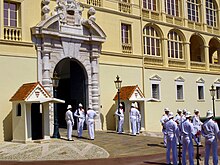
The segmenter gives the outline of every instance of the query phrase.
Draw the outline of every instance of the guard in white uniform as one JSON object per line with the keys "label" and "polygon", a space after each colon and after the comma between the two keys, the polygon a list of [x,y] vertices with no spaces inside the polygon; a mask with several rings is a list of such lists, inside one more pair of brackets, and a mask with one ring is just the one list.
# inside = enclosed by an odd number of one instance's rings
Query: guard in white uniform
{"label": "guard in white uniform", "polygon": [[192,121],[194,128],[194,129],[197,139],[198,144],[201,145],[201,127],[203,123],[200,121],[199,110],[197,109],[195,109],[194,112],[195,115],[192,117]]}
{"label": "guard in white uniform", "polygon": [[179,130],[177,124],[173,119],[174,117],[172,112],[169,112],[169,116],[168,114],[169,119],[166,123],[167,142],[166,153],[166,160],[167,164],[171,164],[170,156],[170,152],[172,148],[172,152],[173,164],[176,165],[177,165],[177,147],[176,138],[179,137]]}
{"label": "guard in white uniform", "polygon": [[209,165],[209,161],[210,151],[212,147],[213,165],[217,165],[218,163],[218,155],[217,151],[218,147],[217,138],[220,139],[219,127],[218,126],[216,122],[212,120],[213,114],[213,112],[209,110],[206,115],[207,120],[203,123],[202,128],[202,136],[206,137],[205,138],[205,160],[204,164],[207,165]]}
{"label": "guard in white uniform", "polygon": [[120,103],[119,105],[119,109],[116,110],[115,114],[118,118],[118,126],[117,133],[121,134],[123,131],[124,117],[124,111],[122,107],[124,106]]}
{"label": "guard in white uniform", "polygon": [[80,102],[79,107],[76,111],[75,110],[74,116],[78,118],[77,129],[78,137],[81,138],[82,137],[83,129],[85,118],[85,110],[84,110],[82,105]]}
{"label": "guard in white uniform", "polygon": [[[181,128],[182,116],[182,110],[181,109],[177,109],[177,113],[175,117],[174,116],[174,120],[177,124],[179,131],[180,132],[181,132]],[[176,136],[177,140],[177,145],[179,145],[179,142],[182,138],[178,136],[177,138]]]}
{"label": "guard in white uniform", "polygon": [[182,165],[186,165],[186,153],[188,149],[189,164],[191,165],[194,165],[194,151],[192,138],[193,140],[193,137],[196,143],[198,142],[196,141],[194,131],[193,124],[190,122],[191,114],[190,112],[186,112],[186,116],[185,114],[186,119],[182,122],[182,138],[183,136],[182,143],[183,143],[182,150]]}
{"label": "guard in white uniform", "polygon": [[135,102],[135,107],[139,112],[137,118],[137,134],[141,133],[140,132],[141,126],[141,114],[139,109],[138,108],[138,104],[139,103]]}
{"label": "guard in white uniform", "polygon": [[90,139],[90,140],[94,140],[95,135],[94,132],[94,120],[95,116],[97,116],[96,110],[95,112],[91,107],[89,107],[86,115],[86,119],[88,127],[88,132]]}
{"label": "guard in white uniform", "polygon": [[132,131],[132,135],[135,136],[136,136],[137,126],[137,117],[139,113],[139,111],[135,108],[135,104],[133,103],[131,104],[130,117],[131,127]]}
{"label": "guard in white uniform", "polygon": [[168,108],[165,108],[164,110],[165,114],[163,114],[162,118],[160,120],[162,127],[162,132],[164,136],[163,138],[164,144],[164,145],[166,148],[167,140],[166,125],[166,123],[169,119],[168,115],[170,111]]}
{"label": "guard in white uniform", "polygon": [[71,110],[72,110],[72,106],[70,105],[68,105],[67,110],[65,115],[65,119],[67,124],[67,139],[71,141],[72,141],[72,128],[74,124],[73,114]]}

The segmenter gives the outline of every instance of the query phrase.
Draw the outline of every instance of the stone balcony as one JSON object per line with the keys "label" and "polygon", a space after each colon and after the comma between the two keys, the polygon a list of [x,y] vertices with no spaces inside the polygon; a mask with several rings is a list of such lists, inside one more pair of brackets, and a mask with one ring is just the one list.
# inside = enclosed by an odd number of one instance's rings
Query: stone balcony
{"label": "stone balcony", "polygon": [[4,30],[4,39],[6,40],[17,41],[21,41],[22,39],[22,37],[21,28],[13,27],[6,27],[5,25]]}

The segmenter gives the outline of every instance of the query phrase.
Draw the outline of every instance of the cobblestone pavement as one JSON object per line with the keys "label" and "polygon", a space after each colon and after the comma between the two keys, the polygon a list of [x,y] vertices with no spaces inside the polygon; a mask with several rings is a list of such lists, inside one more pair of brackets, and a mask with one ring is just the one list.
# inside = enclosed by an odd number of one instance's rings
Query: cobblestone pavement
{"label": "cobblestone pavement", "polygon": [[[73,131],[73,137],[74,141],[66,141],[66,129],[60,129],[61,139],[52,139],[48,141],[36,141],[32,143],[25,144],[9,142],[4,142],[0,143],[0,165],[1,165],[7,162],[13,164],[12,160],[22,162],[32,161],[31,165],[33,165],[39,161],[41,161],[40,165],[47,164],[58,164],[58,162],[62,161],[62,164],[72,164],[74,159],[74,164],[87,164],[92,163],[98,165],[112,163],[121,165],[126,164],[162,164],[167,161],[165,161],[165,148],[163,147],[161,134],[153,133],[143,133],[137,136],[131,136],[128,133],[120,134],[115,133],[115,131],[96,131],[95,136],[95,140],[88,140],[88,135],[87,131],[84,131],[83,138],[78,139],[76,136],[76,130]],[[204,155],[204,147],[201,147],[202,158]],[[109,158],[107,159],[99,159],[101,158]],[[52,160],[56,160],[55,162]],[[43,161],[48,160],[50,161]]]}

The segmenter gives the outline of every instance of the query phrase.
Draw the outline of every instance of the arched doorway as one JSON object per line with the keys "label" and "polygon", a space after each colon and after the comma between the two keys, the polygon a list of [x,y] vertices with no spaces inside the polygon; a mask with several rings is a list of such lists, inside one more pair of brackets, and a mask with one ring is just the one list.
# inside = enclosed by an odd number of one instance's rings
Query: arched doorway
{"label": "arched doorway", "polygon": [[[88,77],[86,72],[82,64],[76,60],[74,59],[66,58],[62,60],[56,65],[55,70],[60,78],[59,85],[57,89],[57,98],[65,100],[65,104],[58,104],[57,109],[58,107],[58,117],[59,127],[62,128],[66,128],[65,114],[66,110],[68,104],[71,104],[73,108],[73,113],[77,108],[79,103],[82,103],[85,110],[88,100]],[[76,119],[75,120],[74,129],[76,129],[77,128]]]}

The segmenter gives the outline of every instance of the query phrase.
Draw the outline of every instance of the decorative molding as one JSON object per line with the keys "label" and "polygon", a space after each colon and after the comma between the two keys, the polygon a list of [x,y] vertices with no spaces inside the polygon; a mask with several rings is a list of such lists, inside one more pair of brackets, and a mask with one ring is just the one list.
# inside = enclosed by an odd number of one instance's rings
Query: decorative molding
{"label": "decorative molding", "polygon": [[197,83],[205,83],[204,79],[203,78],[199,78],[196,82]]}
{"label": "decorative molding", "polygon": [[152,80],[157,81],[161,81],[161,77],[157,76],[159,75],[155,75],[149,78],[152,82]]}
{"label": "decorative molding", "polygon": [[175,79],[175,81],[182,82],[186,81],[180,76],[179,77]]}

